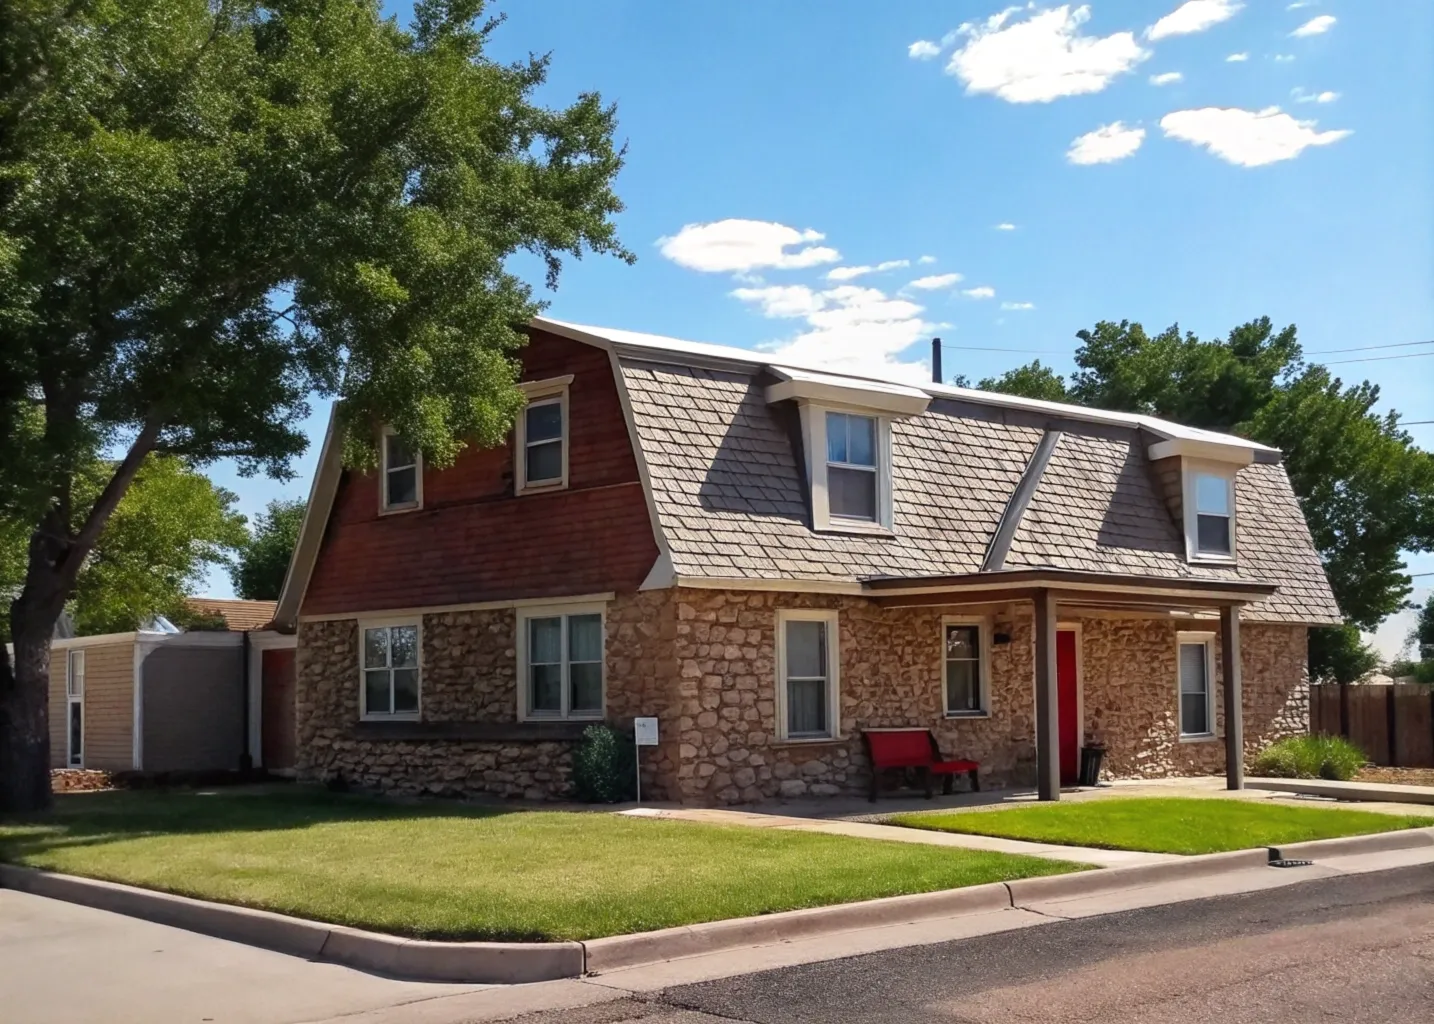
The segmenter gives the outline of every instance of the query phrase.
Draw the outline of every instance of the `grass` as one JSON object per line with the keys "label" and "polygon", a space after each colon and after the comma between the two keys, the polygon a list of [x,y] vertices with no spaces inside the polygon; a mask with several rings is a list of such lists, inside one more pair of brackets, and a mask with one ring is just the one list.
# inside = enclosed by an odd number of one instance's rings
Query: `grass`
{"label": "grass", "polygon": [[56,796],[54,812],[34,819],[0,821],[0,860],[401,935],[447,939],[534,940],[584,939],[680,925],[1077,870],[1079,865],[1024,857],[797,832],[623,817],[604,812],[523,811],[431,802],[405,804],[292,787],[269,792],[113,792]]}
{"label": "grass", "polygon": [[893,823],[918,828],[1076,846],[1180,854],[1201,854],[1434,825],[1434,818],[1391,815],[1373,812],[1330,808],[1296,807],[1259,801],[1183,798],[1115,798],[984,811],[908,814],[895,817]]}

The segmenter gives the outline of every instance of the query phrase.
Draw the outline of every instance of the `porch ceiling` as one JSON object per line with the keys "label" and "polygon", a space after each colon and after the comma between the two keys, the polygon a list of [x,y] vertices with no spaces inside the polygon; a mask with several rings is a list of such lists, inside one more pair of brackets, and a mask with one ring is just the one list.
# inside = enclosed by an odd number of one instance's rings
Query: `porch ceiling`
{"label": "porch ceiling", "polygon": [[863,580],[863,590],[884,606],[993,603],[1034,600],[1040,592],[1048,592],[1059,605],[1101,609],[1162,612],[1175,610],[1237,607],[1269,596],[1277,590],[1276,585],[1233,580],[1212,580],[1123,575],[1063,570],[1026,569],[935,577],[886,577]]}

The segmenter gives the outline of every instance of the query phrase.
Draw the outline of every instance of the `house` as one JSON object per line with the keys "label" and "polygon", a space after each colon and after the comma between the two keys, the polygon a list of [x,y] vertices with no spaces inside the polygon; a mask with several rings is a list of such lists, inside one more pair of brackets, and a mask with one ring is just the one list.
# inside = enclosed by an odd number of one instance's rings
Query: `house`
{"label": "house", "polygon": [[[272,619],[276,602],[192,598],[188,603],[198,614],[223,621],[224,629],[183,632],[159,618],[148,628],[130,632],[77,637],[57,637],[51,644],[49,710],[52,767],[155,772],[237,770],[245,763],[247,722],[245,662],[249,655],[250,631]],[[292,636],[278,642],[292,646]]]}
{"label": "house", "polygon": [[1115,778],[1226,772],[1239,785],[1243,753],[1308,727],[1306,629],[1340,617],[1277,451],[1247,440],[1152,419],[932,384],[918,386],[785,364],[756,352],[536,319],[521,360],[528,405],[505,447],[465,451],[451,468],[433,472],[392,433],[382,437],[380,467],[370,474],[343,471],[331,427],[274,625],[297,633],[297,773],[394,791],[556,797],[566,792],[572,746],[587,723],[657,716],[661,743],[644,757],[643,791],[655,798],[725,804],[782,796],[862,793],[869,779],[859,733],[875,727],[930,727],[947,755],[978,759],[990,785],[1038,784],[1047,799],[1074,778],[1080,746],[1099,741]]}

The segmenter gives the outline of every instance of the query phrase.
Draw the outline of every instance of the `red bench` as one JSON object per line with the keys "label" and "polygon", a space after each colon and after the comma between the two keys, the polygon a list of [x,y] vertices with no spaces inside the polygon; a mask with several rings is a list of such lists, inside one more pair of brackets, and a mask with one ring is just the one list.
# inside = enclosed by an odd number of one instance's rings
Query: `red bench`
{"label": "red bench", "polygon": [[872,770],[870,800],[876,802],[881,772],[899,769],[919,771],[927,799],[933,796],[932,777],[938,775],[943,776],[943,794],[951,794],[954,775],[967,773],[973,791],[979,791],[979,763],[972,760],[943,760],[935,735],[928,729],[872,729],[862,733]]}

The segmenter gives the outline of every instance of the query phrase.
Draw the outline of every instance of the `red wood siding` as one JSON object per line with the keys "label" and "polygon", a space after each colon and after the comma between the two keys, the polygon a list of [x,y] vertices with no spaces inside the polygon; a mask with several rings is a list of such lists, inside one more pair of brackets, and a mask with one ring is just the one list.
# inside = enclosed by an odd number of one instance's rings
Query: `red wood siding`
{"label": "red wood siding", "polygon": [[422,510],[379,516],[377,475],[344,473],[301,612],[312,615],[637,589],[658,553],[607,352],[537,331],[523,353],[524,381],[574,374],[569,391],[569,487],[564,490],[513,497],[513,442],[494,449],[464,451],[449,470],[424,472]]}

